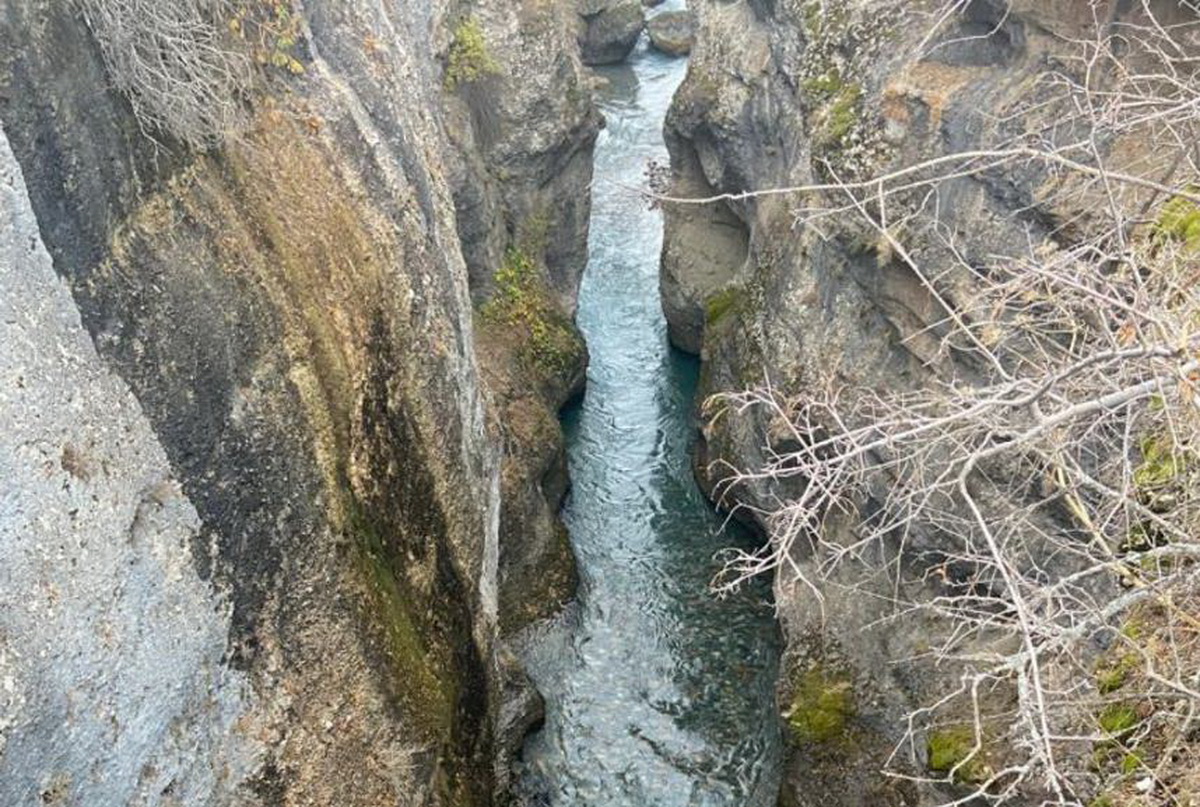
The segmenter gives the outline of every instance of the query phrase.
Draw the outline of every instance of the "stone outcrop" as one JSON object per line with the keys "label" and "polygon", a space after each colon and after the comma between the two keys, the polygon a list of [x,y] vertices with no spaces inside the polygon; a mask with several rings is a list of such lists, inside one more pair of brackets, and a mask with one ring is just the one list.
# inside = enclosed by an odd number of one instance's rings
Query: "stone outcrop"
{"label": "stone outcrop", "polygon": [[[769,382],[781,390],[800,390],[827,382],[892,391],[912,389],[971,370],[935,348],[942,311],[928,288],[853,211],[797,226],[798,211],[835,200],[786,195],[739,197],[742,192],[868,177],[896,167],[1002,140],[1006,132],[1048,125],[1058,113],[1027,102],[1046,71],[1059,69],[1066,42],[1095,36],[1087,3],[971,2],[915,56],[930,27],[926,4],[857,2],[808,3],[702,0],[693,5],[700,24],[689,70],[668,117],[667,136],[672,158],[672,196],[734,196],[708,205],[667,204],[661,292],[673,342],[703,357],[701,397]],[[822,584],[823,614],[805,586],[789,575],[780,575],[775,589],[789,648],[780,687],[781,712],[788,712],[794,743],[781,805],[911,805],[943,802],[954,794],[877,774],[891,752],[908,710],[936,699],[957,684],[954,666],[900,665],[892,661],[919,656],[946,628],[920,619],[881,622],[891,591],[863,597],[863,581],[843,574]],[[941,235],[953,237],[957,257],[930,233],[905,232],[909,247],[954,295],[970,281],[952,268],[1059,234],[1080,212],[1047,191],[1054,178],[1041,168],[948,181],[939,191]],[[704,428],[696,463],[702,484],[713,490],[722,467],[755,468],[763,461],[762,435],[780,434],[758,416],[720,418]],[[939,551],[938,536],[914,535],[906,546],[905,560]],[[804,703],[836,703],[819,721],[829,732],[808,732]],[[780,490],[764,484],[741,489],[742,501],[767,506]],[[932,577],[902,593],[917,599],[939,593],[939,581]],[[918,743],[908,764],[914,773],[927,773],[926,748]],[[799,549],[793,560],[814,581],[823,577]],[[831,518],[830,534],[850,536],[853,523]],[[1186,13],[1168,3],[1158,3],[1164,18]]]}
{"label": "stone outcrop", "polygon": [[507,2],[476,3],[471,12],[486,33],[489,66],[475,81],[461,82],[447,94],[447,121],[454,149],[449,161],[459,229],[476,307],[476,343],[491,396],[492,425],[502,446],[500,594],[503,627],[509,632],[556,609],[573,592],[573,557],[557,514],[567,488],[563,442],[556,415],[559,408],[582,389],[587,354],[572,321],[579,284],[586,261],[593,146],[601,124],[573,44],[574,14],[567,4],[542,4],[515,11]]}
{"label": "stone outcrop", "polygon": [[[128,386],[103,363],[82,323],[66,282],[56,274],[41,239],[20,169],[0,132],[0,345],[0,409],[6,414],[0,436],[0,471],[11,486],[0,510],[0,560],[4,567],[5,601],[0,666],[5,681],[0,702],[0,754],[4,758],[6,804],[54,803],[55,797],[115,804],[145,803],[168,787],[183,802],[203,803],[232,796],[213,770],[194,765],[197,757],[239,762],[233,777],[245,778],[258,742],[235,729],[234,720],[255,706],[245,673],[224,662],[232,616],[230,603],[201,578],[191,551],[203,528],[193,504],[180,488],[161,443]],[[91,715],[76,714],[75,701],[85,702]]]}
{"label": "stone outcrop", "polygon": [[[545,374],[539,421],[577,384],[582,355],[569,318],[583,260],[591,145],[597,125],[574,51],[572,10],[548,9],[537,38],[497,3],[465,9],[447,3],[305,2],[302,9],[268,4],[218,25],[247,56],[242,128],[205,153],[137,117],[92,31],[70,3],[14,0],[0,17],[0,115],[7,145],[0,152],[1,407],[6,425],[0,462],[10,486],[0,507],[0,552],[6,580],[0,603],[0,799],[4,804],[488,805],[503,797],[508,753],[539,706],[497,641],[502,619],[500,557],[524,559],[526,551],[500,541],[524,539],[500,494],[548,476],[531,507],[550,523],[565,480],[556,468],[552,428],[503,443],[537,457],[515,486],[502,485],[503,385],[475,354],[476,331],[512,248],[530,253],[540,314],[555,324],[555,374]],[[487,87],[499,117],[463,101],[468,75],[496,77]],[[495,316],[497,334],[521,333],[522,317]],[[562,542],[535,554],[568,568]],[[455,59],[481,57],[486,61],[454,76]],[[546,236],[542,249],[520,246],[534,229]]]}
{"label": "stone outcrop", "polygon": [[578,12],[580,16],[579,41],[584,63],[591,65],[615,64],[623,61],[633,49],[645,25],[645,17],[640,0],[578,0]]}

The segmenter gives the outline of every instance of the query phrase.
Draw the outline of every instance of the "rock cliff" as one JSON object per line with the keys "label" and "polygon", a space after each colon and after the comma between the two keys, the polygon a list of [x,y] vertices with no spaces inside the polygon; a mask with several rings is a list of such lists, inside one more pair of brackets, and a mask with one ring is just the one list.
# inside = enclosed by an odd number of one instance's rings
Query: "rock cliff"
{"label": "rock cliff", "polygon": [[[553,410],[578,383],[583,355],[570,318],[585,249],[591,145],[598,125],[575,51],[573,10],[529,3],[517,17],[499,3],[170,3],[12,1],[0,11],[0,283],[3,289],[0,465],[11,484],[0,507],[0,554],[5,575],[0,642],[0,800],[7,804],[491,804],[504,797],[507,759],[537,704],[502,651],[497,625],[569,587],[571,558],[552,521],[565,480],[556,458]],[[530,409],[539,429],[509,429],[513,374],[495,367],[529,365],[516,347],[500,359],[476,356],[477,331],[490,328],[516,346],[531,320],[547,326],[552,360]],[[549,564],[563,571],[516,603],[504,581]],[[222,114],[195,114],[196,102],[212,96]]]}
{"label": "rock cliff", "polygon": [[[890,209],[899,238],[937,281],[920,278],[831,184],[863,179],[950,153],[990,147],[1030,132],[1065,132],[1072,111],[1049,102],[1051,78],[1071,73],[1071,49],[1122,19],[1143,23],[1138,10],[1123,4],[989,2],[947,3],[700,1],[693,4],[700,23],[689,72],[667,119],[673,197],[720,197],[706,205],[665,203],[667,230],[662,259],[661,292],[674,343],[703,357],[702,397],[764,384],[792,392],[823,384],[887,391],[920,389],[936,381],[973,376],[970,362],[936,349],[946,314],[936,295],[959,295],[970,281],[963,269],[1032,244],[1066,243],[1086,229],[1085,200],[1049,192],[1057,179],[1043,165],[948,180],[914,206]],[[797,549],[790,562],[819,589],[815,594],[791,572],[779,572],[775,590],[789,648],[778,695],[794,742],[781,805],[933,804],[955,798],[955,788],[881,776],[882,767],[923,776],[945,767],[933,737],[900,746],[905,714],[955,689],[957,667],[916,662],[947,628],[924,618],[886,619],[895,596],[917,601],[943,592],[942,583],[931,574],[898,591],[895,577],[871,582],[845,573],[825,575],[808,553]],[[727,413],[706,423],[696,463],[702,485],[715,492],[726,467],[761,467],[768,449],[786,448],[786,437],[765,413],[740,418]],[[897,563],[917,571],[940,551],[938,535],[917,535]],[[741,487],[734,502],[764,508],[795,489],[764,483]],[[938,229],[910,225],[909,213],[925,204],[936,205]],[[855,534],[852,518],[832,518],[826,526],[835,543]],[[1195,21],[1182,5],[1150,3],[1165,20]],[[1117,137],[1096,146],[1118,159],[1134,145]],[[817,185],[804,193],[745,196],[744,191]],[[841,213],[813,217],[812,211],[841,208]]]}
{"label": "rock cliff", "polygon": [[507,2],[476,3],[470,16],[488,36],[479,76],[450,86],[446,106],[452,153],[448,162],[459,231],[476,308],[476,343],[491,396],[494,426],[502,447],[500,595],[503,626],[508,632],[555,609],[573,590],[574,573],[571,552],[556,515],[566,490],[565,459],[556,411],[582,388],[587,353],[572,320],[586,256],[593,146],[601,124],[572,39],[576,18],[569,4],[534,4],[514,10]]}

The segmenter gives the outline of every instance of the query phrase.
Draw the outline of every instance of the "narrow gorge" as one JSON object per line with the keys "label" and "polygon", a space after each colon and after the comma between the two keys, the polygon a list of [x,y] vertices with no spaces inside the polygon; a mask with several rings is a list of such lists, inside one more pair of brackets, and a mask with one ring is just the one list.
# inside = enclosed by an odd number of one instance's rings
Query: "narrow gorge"
{"label": "narrow gorge", "polygon": [[724,600],[714,598],[707,587],[721,567],[715,555],[732,542],[751,542],[731,525],[727,530],[694,481],[689,460],[695,437],[693,413],[698,363],[671,349],[657,291],[662,215],[629,189],[639,186],[648,165],[666,161],[661,123],[686,64],[642,45],[630,57],[630,64],[603,69],[600,102],[607,123],[597,145],[589,260],[580,295],[578,319],[591,353],[585,397],[565,414],[572,491],[564,513],[582,579],[576,600],[561,618],[522,636],[522,658],[547,702],[546,726],[526,745],[523,762],[528,803],[552,805],[773,805],[781,751],[773,694],[778,655],[777,638],[765,584]]}
{"label": "narrow gorge", "polygon": [[0,0],[0,807],[976,807],[1200,807],[1200,26],[1193,0]]}

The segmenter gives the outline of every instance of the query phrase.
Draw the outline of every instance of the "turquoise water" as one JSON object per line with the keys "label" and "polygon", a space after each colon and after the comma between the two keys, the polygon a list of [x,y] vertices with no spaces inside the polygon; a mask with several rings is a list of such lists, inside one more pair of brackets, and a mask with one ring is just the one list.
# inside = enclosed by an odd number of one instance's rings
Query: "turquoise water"
{"label": "turquoise water", "polygon": [[582,285],[578,317],[592,356],[583,402],[564,414],[573,487],[564,515],[578,560],[582,580],[578,600],[556,621],[533,628],[517,647],[548,704],[545,727],[527,741],[518,773],[524,803],[560,807],[755,807],[775,804],[781,750],[773,693],[780,645],[766,588],[752,588],[738,596],[718,601],[709,590],[717,550],[748,538],[723,524],[695,485],[690,468],[698,362],[669,348],[658,295],[658,262],[662,239],[662,217],[626,188],[643,185],[647,160],[667,161],[661,134],[663,117],[687,64],[649,51],[643,42],[629,64],[600,71],[609,83],[601,101],[608,122],[597,146],[589,263]]}

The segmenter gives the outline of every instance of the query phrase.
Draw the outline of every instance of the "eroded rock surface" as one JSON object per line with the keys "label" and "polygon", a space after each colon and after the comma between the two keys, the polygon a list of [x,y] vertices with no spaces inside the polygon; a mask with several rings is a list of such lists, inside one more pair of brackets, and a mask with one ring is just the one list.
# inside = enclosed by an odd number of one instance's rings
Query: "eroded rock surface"
{"label": "eroded rock surface", "polygon": [[[693,4],[700,23],[690,69],[667,122],[675,195],[697,197],[861,179],[928,158],[1002,141],[1007,133],[1050,127],[1068,113],[1039,107],[1031,95],[1048,70],[1060,69],[1067,42],[1096,36],[1087,3],[972,2],[919,50],[930,25],[929,4],[864,2],[802,3],[702,0]],[[667,204],[662,289],[673,342],[686,350],[701,352],[704,362],[701,397],[770,382],[776,389],[798,391],[825,383],[900,392],[951,377],[971,378],[972,367],[935,349],[944,312],[924,282],[853,209],[797,225],[802,211],[846,202],[813,193],[739,198],[702,206]],[[925,805],[954,798],[954,792],[880,776],[911,708],[934,701],[958,684],[954,665],[894,664],[894,660],[918,657],[946,628],[920,619],[884,620],[894,590],[843,573],[819,584],[824,610],[795,575],[781,573],[775,588],[789,645],[779,703],[793,730],[793,749],[781,805]],[[969,290],[969,275],[960,269],[1021,245],[1065,237],[1081,211],[1046,192],[1056,180],[1042,167],[947,181],[938,189],[941,233],[904,231],[906,242],[950,299]],[[763,435],[784,437],[764,416],[738,418],[725,415],[705,428],[696,466],[703,485],[714,489],[725,467],[756,468],[764,461]],[[823,693],[839,707],[818,733],[798,704],[819,702]],[[927,749],[920,740],[891,763],[925,775]],[[912,535],[903,561],[940,552],[938,535]],[[762,483],[741,489],[742,501],[769,508],[780,489]],[[943,583],[934,575],[901,594],[916,599],[937,595]],[[810,580],[823,580],[804,550],[792,558]],[[833,538],[853,536],[854,524],[835,518],[826,526]],[[1180,11],[1166,2],[1152,5],[1167,20]],[[1115,153],[1130,144],[1106,143]]]}
{"label": "eroded rock surface", "polygon": [[614,64],[623,61],[633,49],[645,25],[645,17],[640,0],[578,0],[578,8],[581,19],[579,39],[583,60],[588,65]]}
{"label": "eroded rock surface", "polygon": [[[0,801],[7,804],[487,805],[502,799],[513,731],[537,715],[537,699],[500,660],[501,554],[525,558],[521,544],[501,548],[501,442],[489,391],[475,351],[476,329],[506,255],[536,219],[547,241],[533,258],[558,335],[575,338],[570,314],[585,250],[590,146],[598,123],[578,78],[573,9],[552,8],[526,32],[501,8],[374,2],[262,6],[269,19],[216,20],[255,64],[244,87],[247,121],[207,154],[185,146],[170,132],[140,126],[88,27],[70,3],[15,0],[0,19],[0,117],[15,160],[3,156],[5,291],[0,403],[6,423],[1,464],[13,484],[0,509],[0,550],[5,560],[0,659]],[[449,75],[456,30],[461,58],[482,55],[499,119],[474,121],[471,137],[452,137],[463,111]],[[538,417],[576,386],[581,354],[564,352]],[[556,423],[542,444],[505,443],[537,455],[535,478],[554,465]],[[552,473],[533,506],[550,524],[564,478]],[[520,318],[496,317],[498,334],[522,333]],[[570,553],[559,543],[555,562],[570,568]],[[474,201],[463,188],[484,185]]]}
{"label": "eroded rock surface", "polygon": [[694,40],[695,22],[692,13],[685,11],[666,11],[656,15],[648,20],[646,27],[652,45],[659,50],[670,55],[681,56],[689,53]]}
{"label": "eroded rock surface", "polygon": [[31,209],[22,174],[0,131],[0,345],[0,409],[6,414],[0,436],[0,470],[8,488],[0,506],[0,563],[3,569],[3,614],[0,626],[0,756],[4,761],[3,795],[7,804],[80,803],[143,804],[169,788],[180,800],[200,804],[230,799],[229,781],[203,760],[224,759],[235,781],[247,777],[262,743],[235,728],[235,720],[254,705],[246,674],[227,665],[231,604],[200,577],[191,550],[201,539],[202,522],[174,475],[163,448],[129,388],[99,359],[64,280],[55,274]]}
{"label": "eroded rock surface", "polygon": [[477,3],[471,12],[482,24],[493,67],[476,81],[463,83],[448,94],[446,108],[453,149],[450,165],[458,225],[477,309],[475,339],[489,391],[494,431],[502,447],[500,594],[503,627],[510,632],[558,608],[574,589],[573,557],[557,514],[568,485],[557,410],[582,388],[587,353],[572,320],[586,256],[593,146],[601,124],[574,43],[575,14],[569,4],[538,4],[516,9],[506,2]]}

